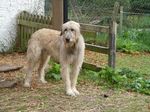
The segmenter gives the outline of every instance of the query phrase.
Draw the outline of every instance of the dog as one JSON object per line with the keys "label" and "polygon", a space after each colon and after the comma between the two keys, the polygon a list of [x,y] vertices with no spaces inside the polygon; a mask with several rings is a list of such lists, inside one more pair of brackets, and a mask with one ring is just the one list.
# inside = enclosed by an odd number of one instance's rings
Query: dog
{"label": "dog", "polygon": [[25,87],[30,87],[30,85],[32,77],[32,72],[36,65],[39,63],[38,72],[39,76],[39,80],[43,83],[48,83],[45,79],[45,75],[44,70],[50,58],[61,64],[61,75],[63,82],[64,80],[65,86],[66,94],[71,96],[75,96],[80,94],[76,88],[77,79],[84,59],[85,46],[84,39],[80,32],[80,24],[74,21],[68,21],[62,25],[62,30],[60,31],[49,29],[44,28],[39,30],[32,34],[31,38],[28,42],[27,57],[27,71],[24,84]]}

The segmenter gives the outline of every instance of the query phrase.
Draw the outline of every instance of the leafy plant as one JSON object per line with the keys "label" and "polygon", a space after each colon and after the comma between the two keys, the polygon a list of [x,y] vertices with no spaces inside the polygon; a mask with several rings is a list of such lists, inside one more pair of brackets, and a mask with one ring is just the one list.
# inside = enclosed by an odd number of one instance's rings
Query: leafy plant
{"label": "leafy plant", "polygon": [[121,51],[129,53],[133,53],[137,51],[148,52],[150,52],[150,42],[149,37],[150,33],[147,31],[141,31],[134,29],[129,30],[128,28],[128,30],[123,32],[121,36],[120,34],[119,37],[117,39],[117,49]]}
{"label": "leafy plant", "polygon": [[88,71],[84,72],[89,77],[85,79],[90,79],[95,82],[99,85],[103,85],[107,87],[119,88],[123,88],[127,90],[138,92],[150,95],[150,80],[146,79],[144,79],[143,74],[142,74],[138,72],[133,71],[127,68],[124,68],[115,70],[108,67],[104,68],[103,70],[99,72],[95,72],[87,70]]}
{"label": "leafy plant", "polygon": [[45,76],[47,80],[51,79],[57,81],[59,81],[61,79],[60,72],[60,65],[51,61],[50,63],[52,66],[46,74],[46,76]]}
{"label": "leafy plant", "polygon": [[126,68],[121,68],[123,69],[119,69],[117,72],[122,76],[125,76],[130,79],[133,79],[141,76],[142,75],[137,72],[131,71],[130,69]]}
{"label": "leafy plant", "polygon": [[123,79],[124,81],[125,77],[122,77],[122,76],[118,74],[119,73],[114,70],[108,67],[104,69],[98,73],[100,78],[100,80],[104,80],[106,84],[107,83],[111,85],[112,85],[112,84],[116,86],[120,86]]}
{"label": "leafy plant", "polygon": [[138,92],[143,93],[150,95],[150,80],[142,79],[144,78],[140,77],[136,79],[132,82],[132,83],[128,85],[128,88]]}

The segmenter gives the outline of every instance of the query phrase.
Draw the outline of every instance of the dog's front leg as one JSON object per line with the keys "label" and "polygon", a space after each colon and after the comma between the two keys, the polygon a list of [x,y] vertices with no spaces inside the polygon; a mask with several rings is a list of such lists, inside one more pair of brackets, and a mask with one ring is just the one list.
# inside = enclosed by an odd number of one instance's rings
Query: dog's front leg
{"label": "dog's front leg", "polygon": [[61,75],[63,80],[65,84],[66,92],[66,94],[71,96],[75,96],[75,93],[73,92],[71,88],[71,84],[69,72],[69,65],[67,64],[63,64],[61,67]]}
{"label": "dog's front leg", "polygon": [[71,87],[73,92],[77,95],[79,95],[79,93],[77,89],[76,88],[77,79],[79,74],[80,68],[82,66],[76,65],[78,64],[73,64],[71,74]]}

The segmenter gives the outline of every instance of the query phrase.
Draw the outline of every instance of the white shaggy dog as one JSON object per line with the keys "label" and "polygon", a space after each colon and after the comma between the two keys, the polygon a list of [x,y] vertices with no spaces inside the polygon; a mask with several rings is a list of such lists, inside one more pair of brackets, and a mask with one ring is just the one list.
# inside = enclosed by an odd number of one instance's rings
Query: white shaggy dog
{"label": "white shaggy dog", "polygon": [[79,94],[79,93],[76,88],[76,85],[79,72],[83,62],[85,45],[84,40],[80,32],[80,25],[74,21],[70,21],[63,24],[61,32],[55,30],[47,29],[44,28],[39,30],[32,34],[31,38],[28,43],[27,56],[28,61],[27,72],[25,79],[24,86],[26,87],[30,87],[31,80],[32,76],[32,72],[38,62],[40,63],[38,68],[39,78],[42,83],[46,83],[44,70],[48,62],[50,57],[61,64],[61,75],[64,82],[65,83],[66,93],[68,95],[74,96]]}

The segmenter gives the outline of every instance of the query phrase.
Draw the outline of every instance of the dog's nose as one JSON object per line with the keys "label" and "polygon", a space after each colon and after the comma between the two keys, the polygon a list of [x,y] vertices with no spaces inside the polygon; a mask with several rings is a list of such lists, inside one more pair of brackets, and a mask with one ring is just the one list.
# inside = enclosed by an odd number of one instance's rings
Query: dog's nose
{"label": "dog's nose", "polygon": [[70,40],[69,38],[66,38],[66,41],[67,43],[71,41]]}

